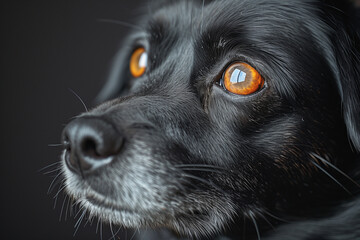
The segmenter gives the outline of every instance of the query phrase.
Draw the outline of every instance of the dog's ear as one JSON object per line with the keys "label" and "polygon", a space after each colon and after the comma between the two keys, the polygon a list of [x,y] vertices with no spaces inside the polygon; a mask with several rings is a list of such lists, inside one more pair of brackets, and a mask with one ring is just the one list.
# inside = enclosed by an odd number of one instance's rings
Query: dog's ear
{"label": "dog's ear", "polygon": [[342,101],[343,115],[347,129],[349,137],[358,152],[360,152],[360,58],[359,51],[348,49],[339,49],[338,51],[337,59],[339,70],[339,77],[338,84]]}
{"label": "dog's ear", "polygon": [[332,40],[335,53],[336,64],[337,68],[335,72],[337,73],[337,84],[342,102],[343,116],[347,129],[348,135],[356,150],[360,153],[360,39],[358,29],[359,14],[359,9],[355,9],[353,4],[351,11],[347,11],[337,19],[341,19],[335,24],[335,35]]}

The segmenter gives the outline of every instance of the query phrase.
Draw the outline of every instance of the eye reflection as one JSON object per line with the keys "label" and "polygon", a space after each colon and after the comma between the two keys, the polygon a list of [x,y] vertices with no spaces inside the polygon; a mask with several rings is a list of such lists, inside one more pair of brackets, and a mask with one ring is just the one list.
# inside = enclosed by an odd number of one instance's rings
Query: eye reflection
{"label": "eye reflection", "polygon": [[242,71],[238,70],[240,69],[235,69],[232,74],[231,77],[230,82],[235,83],[244,82],[246,77],[246,73]]}

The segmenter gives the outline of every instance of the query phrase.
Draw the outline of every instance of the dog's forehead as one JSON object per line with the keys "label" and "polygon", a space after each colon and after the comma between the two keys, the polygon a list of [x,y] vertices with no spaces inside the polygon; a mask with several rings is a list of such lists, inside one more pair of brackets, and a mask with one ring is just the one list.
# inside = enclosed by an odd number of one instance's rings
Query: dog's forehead
{"label": "dog's forehead", "polygon": [[[194,37],[207,32],[209,28],[219,27],[220,28],[228,28],[233,27],[238,29],[247,26],[252,27],[255,32],[258,29],[274,29],[281,27],[283,31],[288,33],[297,32],[297,26],[301,24],[305,26],[309,19],[318,14],[316,6],[317,1],[313,0],[293,0],[289,2],[280,0],[234,0],[212,1],[206,3],[200,0],[195,1],[181,0],[166,4],[150,15],[148,23],[148,31],[153,32],[161,27],[167,29],[168,33],[179,33],[183,36],[189,33]],[[314,24],[312,18],[311,23]]]}
{"label": "dog's forehead", "polygon": [[[276,79],[284,80],[279,87],[280,91],[289,96],[295,96],[293,88],[305,83],[305,79],[312,79],[317,76],[303,76],[311,72],[316,72],[316,68],[321,68],[326,65],[330,65],[333,60],[331,49],[331,44],[327,36],[331,29],[322,21],[320,9],[315,7],[320,2],[313,0],[294,0],[290,2],[278,0],[225,0],[221,1],[211,1],[205,4],[201,1],[178,1],[162,7],[149,18],[147,30],[149,34],[152,51],[161,59],[166,59],[169,55],[179,57],[171,59],[175,62],[188,63],[192,61],[192,69],[200,70],[205,66],[210,66],[214,64],[230,52],[238,52],[254,60],[265,61],[264,73]],[[311,67],[314,71],[308,71]],[[181,61],[185,57],[189,58]]]}
{"label": "dog's forehead", "polygon": [[180,1],[163,7],[153,13],[147,22],[147,30],[152,46],[161,45],[160,51],[166,50],[181,49],[180,45],[184,45],[188,48],[192,48],[196,52],[203,52],[207,50],[213,56],[216,52],[216,48],[225,49],[220,54],[235,48],[241,50],[245,54],[260,52],[280,59],[288,51],[294,51],[311,52],[315,54],[324,55],[321,49],[328,45],[326,36],[331,29],[320,18],[321,12],[315,8],[317,1],[308,0],[302,1],[294,0],[290,2],[277,0],[224,0],[222,1],[213,1],[203,5],[202,1]]}

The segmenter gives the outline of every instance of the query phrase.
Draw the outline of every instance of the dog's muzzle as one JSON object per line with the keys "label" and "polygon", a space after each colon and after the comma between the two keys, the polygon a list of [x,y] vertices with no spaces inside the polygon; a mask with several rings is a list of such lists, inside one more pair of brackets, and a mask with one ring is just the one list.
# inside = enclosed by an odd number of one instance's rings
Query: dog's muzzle
{"label": "dog's muzzle", "polygon": [[74,120],[67,125],[63,132],[62,137],[65,150],[65,161],[68,168],[72,171],[83,176],[90,174],[96,170],[111,163],[122,148],[124,140],[123,136],[119,132],[111,123],[97,117],[81,117]]}

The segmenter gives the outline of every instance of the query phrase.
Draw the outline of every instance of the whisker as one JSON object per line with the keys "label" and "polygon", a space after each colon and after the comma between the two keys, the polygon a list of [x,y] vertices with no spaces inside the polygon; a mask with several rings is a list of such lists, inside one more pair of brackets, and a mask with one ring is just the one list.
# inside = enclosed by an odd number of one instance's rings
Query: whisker
{"label": "whisker", "polygon": [[82,216],[83,218],[85,213],[86,213],[85,209],[84,211],[79,211],[82,212],[80,216],[79,217],[79,218],[76,223],[75,222],[74,228],[78,227],[78,225],[80,225],[81,220],[82,222]]}
{"label": "whisker", "polygon": [[[73,120],[78,118],[80,116],[73,116],[69,118],[69,121]],[[62,124],[63,128],[64,127],[68,124]]]}
{"label": "whisker", "polygon": [[287,223],[290,223],[290,221],[288,221],[279,217],[276,216],[269,212],[265,210],[262,210],[262,211],[271,217],[279,221]]}
{"label": "whisker", "polygon": [[106,23],[110,23],[120,25],[126,27],[133,28],[139,30],[143,30],[143,28],[134,24],[133,24],[126,22],[118,20],[108,19],[97,19],[98,22]]}
{"label": "whisker", "polygon": [[358,183],[349,176],[334,165],[329,161],[320,156],[315,153],[310,154],[316,157],[316,158],[320,160],[327,165],[328,165],[338,172],[353,183],[358,187],[360,188],[360,184]]}
{"label": "whisker", "polygon": [[252,211],[251,212],[250,210],[249,215],[253,223],[254,224],[258,239],[259,240],[261,239],[257,223],[255,219],[254,215]]}
{"label": "whisker", "polygon": [[212,182],[210,181],[208,181],[206,180],[193,175],[187,174],[181,174],[182,176],[194,179],[209,185],[215,188],[224,194],[226,194],[226,192],[218,186]]}
{"label": "whisker", "polygon": [[316,167],[324,173],[335,182],[348,193],[351,195],[353,194],[346,188],[337,180],[329,173],[319,165],[316,162],[312,161],[311,161]]}
{"label": "whisker", "polygon": [[274,224],[271,224],[269,220],[261,213],[258,213],[268,224],[272,229],[275,229],[273,225]]}
{"label": "whisker", "polygon": [[227,169],[219,166],[203,164],[179,164],[174,166],[180,169],[180,170],[189,171],[196,171],[211,172],[221,174],[234,174],[238,173],[236,171]]}
{"label": "whisker", "polygon": [[134,230],[134,232],[131,237],[130,240],[134,240],[132,239],[134,238],[136,234],[136,230]]}
{"label": "whisker", "polygon": [[100,239],[103,240],[103,227],[101,222],[100,225]]}
{"label": "whisker", "polygon": [[96,231],[95,231],[97,235],[99,228],[100,219],[99,217],[97,223],[96,227]]}
{"label": "whisker", "polygon": [[68,209],[69,211],[70,204],[70,200],[71,202],[70,196],[67,201],[67,205],[65,211],[65,215],[64,220],[67,221]]}
{"label": "whisker", "polygon": [[[93,223],[93,218],[90,213],[87,220],[87,224],[88,222],[91,227]],[[86,225],[86,224],[85,223],[85,225]],[[84,227],[85,227],[85,226],[84,225]]]}
{"label": "whisker", "polygon": [[90,226],[91,224],[90,218],[87,218],[85,223],[83,227],[85,228],[88,223],[90,222]]}
{"label": "whisker", "polygon": [[68,90],[74,94],[82,104],[85,109],[86,112],[88,112],[88,109],[85,103],[84,102],[76,92],[75,94],[75,91],[70,88]]}
{"label": "whisker", "polygon": [[60,143],[58,144],[48,144],[48,147],[57,147],[62,146],[64,145]]}
{"label": "whisker", "polygon": [[200,164],[179,164],[174,166],[180,168],[186,167],[185,168],[189,167],[193,167],[208,168],[216,169],[221,170],[228,172],[231,170],[218,166],[214,165]]}
{"label": "whisker", "polygon": [[212,169],[200,168],[181,168],[181,170],[188,171],[198,171],[209,172],[223,174],[225,173],[217,170]]}
{"label": "whisker", "polygon": [[115,236],[112,228],[112,224],[110,221],[110,230],[112,235],[113,236],[108,239],[109,240],[114,239],[115,240]]}
{"label": "whisker", "polygon": [[59,164],[59,162],[55,162],[55,163],[50,164],[38,170],[38,172],[40,172],[46,169],[54,166],[55,165]]}
{"label": "whisker", "polygon": [[57,208],[56,207],[59,194],[64,187],[65,186],[60,185],[57,192],[53,198],[54,200],[55,198],[54,203],[53,209]]}
{"label": "whisker", "polygon": [[59,195],[61,191],[62,193],[62,191],[66,186],[67,185],[63,185],[60,189],[60,186],[58,191],[53,198],[57,198]]}
{"label": "whisker", "polygon": [[64,208],[65,204],[66,201],[68,196],[66,194],[65,197],[64,197],[61,209],[59,218],[59,222],[61,222],[61,220]]}
{"label": "whisker", "polygon": [[91,226],[92,226],[92,222],[93,218],[92,217],[90,214],[90,212],[87,219],[87,223]]}
{"label": "whisker", "polygon": [[50,194],[52,190],[61,180],[59,181],[58,177],[63,173],[59,172],[54,178],[51,183],[48,189],[47,193]]}
{"label": "whisker", "polygon": [[80,226],[83,219],[86,213],[85,209],[82,214],[79,218],[74,227],[75,228],[76,228],[75,232],[74,232],[73,236],[75,236],[79,228],[79,226]]}
{"label": "whisker", "polygon": [[61,167],[58,167],[54,169],[46,172],[45,171],[44,175],[48,175],[48,174],[56,172],[61,170]]}
{"label": "whisker", "polygon": [[82,211],[84,208],[84,206],[81,206],[79,210],[77,212],[74,217],[74,219],[77,217],[80,212],[82,212]]}
{"label": "whisker", "polygon": [[71,198],[70,205],[69,210],[70,208],[69,213],[69,217],[72,217],[74,213],[76,210],[74,209],[76,205],[76,203],[73,198]]}
{"label": "whisker", "polygon": [[[108,239],[109,240],[114,239],[115,240],[115,238],[120,231],[121,229],[121,225],[118,230],[112,235],[114,236]],[[112,228],[111,231],[112,233]]]}

